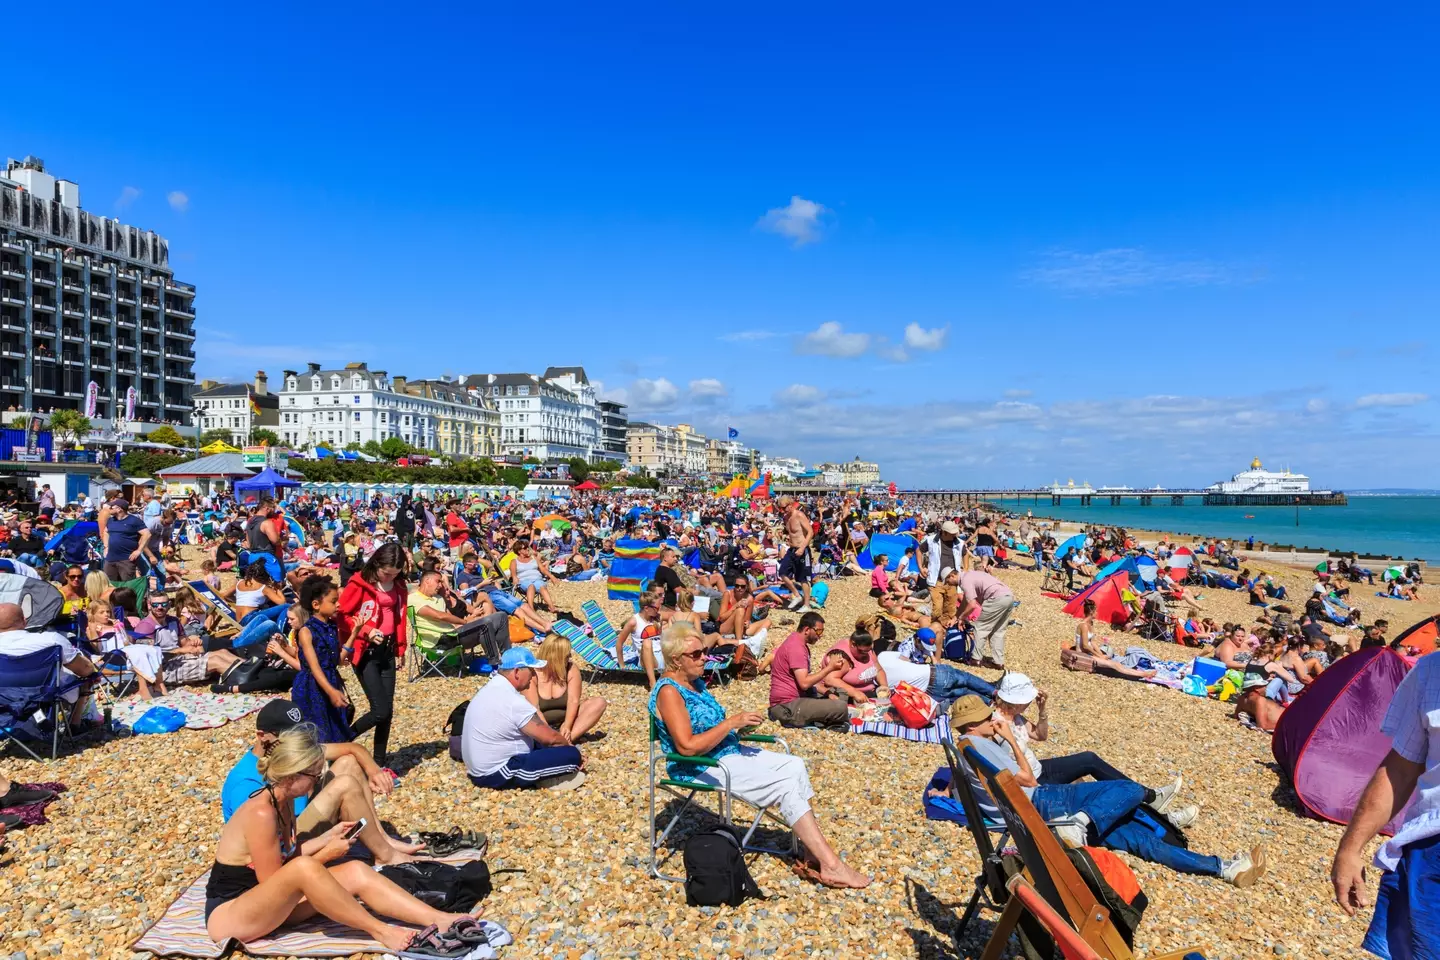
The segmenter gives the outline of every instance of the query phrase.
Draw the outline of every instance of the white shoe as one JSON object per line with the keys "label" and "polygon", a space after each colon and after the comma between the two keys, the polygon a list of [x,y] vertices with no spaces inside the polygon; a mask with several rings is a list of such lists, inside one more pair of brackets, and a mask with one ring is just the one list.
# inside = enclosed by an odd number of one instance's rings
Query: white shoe
{"label": "white shoe", "polygon": [[537,782],[537,786],[546,789],[558,791],[568,791],[576,789],[586,781],[586,771],[575,771],[575,772],[542,779]]}
{"label": "white shoe", "polygon": [[1266,871],[1268,864],[1267,854],[1263,847],[1258,846],[1236,859],[1222,862],[1222,878],[1238,888],[1246,888],[1253,885]]}
{"label": "white shoe", "polygon": [[1174,783],[1156,790],[1156,798],[1150,806],[1158,813],[1165,814],[1183,785],[1183,777],[1177,776]]}
{"label": "white shoe", "polygon": [[1200,807],[1194,804],[1176,808],[1166,814],[1168,820],[1177,828],[1184,829],[1192,825],[1198,818]]}
{"label": "white shoe", "polygon": [[1088,829],[1090,822],[1088,815],[1081,813],[1077,813],[1066,821],[1051,825],[1056,835],[1065,846],[1072,849],[1079,849],[1086,845]]}

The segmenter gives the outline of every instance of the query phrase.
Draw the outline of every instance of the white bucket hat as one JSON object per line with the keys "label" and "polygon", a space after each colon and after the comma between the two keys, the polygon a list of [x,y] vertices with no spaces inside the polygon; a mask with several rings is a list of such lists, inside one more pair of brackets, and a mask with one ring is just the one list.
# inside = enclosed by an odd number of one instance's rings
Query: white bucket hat
{"label": "white bucket hat", "polygon": [[1017,705],[1024,705],[1032,702],[1036,699],[1038,692],[1036,686],[1028,676],[1020,673],[1007,673],[1001,679],[997,689],[997,697],[1008,704]]}

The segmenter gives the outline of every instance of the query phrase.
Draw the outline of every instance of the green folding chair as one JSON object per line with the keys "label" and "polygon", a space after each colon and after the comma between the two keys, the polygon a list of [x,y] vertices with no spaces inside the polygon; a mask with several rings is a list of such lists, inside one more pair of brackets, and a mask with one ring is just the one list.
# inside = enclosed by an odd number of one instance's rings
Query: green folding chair
{"label": "green folding chair", "polygon": [[406,672],[407,682],[414,682],[428,676],[445,677],[447,668],[455,668],[462,677],[468,669],[468,658],[464,649],[460,644],[458,632],[450,632],[437,637],[422,638],[417,625],[417,617],[413,607],[407,607],[406,613],[409,640],[406,655]]}

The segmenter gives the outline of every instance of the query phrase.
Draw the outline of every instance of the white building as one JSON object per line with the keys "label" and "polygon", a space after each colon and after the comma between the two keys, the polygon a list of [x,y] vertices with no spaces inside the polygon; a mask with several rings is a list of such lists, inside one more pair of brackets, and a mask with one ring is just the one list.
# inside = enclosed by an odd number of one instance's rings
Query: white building
{"label": "white building", "polygon": [[501,445],[505,455],[536,458],[544,462],[578,457],[591,461],[604,459],[599,406],[594,391],[582,367],[550,367],[544,376],[524,373],[478,374],[465,378],[463,383],[493,401],[500,414]]}
{"label": "white building", "polygon": [[795,458],[761,455],[759,471],[762,475],[769,473],[774,480],[792,480],[806,471],[804,464],[799,460]]}
{"label": "white building", "polygon": [[1228,481],[1217,482],[1205,488],[1208,493],[1242,494],[1290,494],[1311,492],[1310,481],[1307,475],[1291,473],[1288,469],[1282,472],[1268,471],[1263,468],[1259,458],[1254,458],[1249,469],[1236,474]]}
{"label": "white building", "polygon": [[264,371],[257,371],[253,385],[244,383],[229,384],[208,380],[201,382],[193,396],[195,409],[194,422],[199,433],[220,429],[230,430],[230,443],[236,446],[249,445],[252,431],[261,427],[279,433],[278,410],[279,398],[268,391],[268,380]]}
{"label": "white building", "polygon": [[481,437],[496,415],[475,395],[465,390],[466,400],[413,395],[404,391],[403,377],[398,390],[383,370],[370,371],[365,363],[349,363],[344,369],[324,370],[312,362],[304,372],[284,371],[285,381],[279,395],[279,432],[282,442],[295,447],[324,446],[335,449],[396,437],[415,447],[441,452],[443,438],[465,429]]}

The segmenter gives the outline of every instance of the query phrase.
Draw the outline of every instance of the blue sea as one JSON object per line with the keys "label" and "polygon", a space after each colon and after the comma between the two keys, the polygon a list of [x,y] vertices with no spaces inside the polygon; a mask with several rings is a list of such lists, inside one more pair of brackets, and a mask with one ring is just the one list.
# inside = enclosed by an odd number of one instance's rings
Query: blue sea
{"label": "blue sea", "polygon": [[1347,506],[1299,507],[1298,516],[1295,507],[1210,507],[1198,505],[1172,506],[1157,499],[1152,506],[1141,506],[1131,500],[1114,507],[1100,494],[1088,508],[1072,503],[1053,507],[1045,494],[1037,502],[1029,498],[1005,498],[994,501],[1023,515],[1029,509],[1035,516],[1121,527],[1159,530],[1201,536],[1216,536],[1243,541],[1252,536],[1258,541],[1291,546],[1440,562],[1440,496],[1382,495],[1351,495]]}

